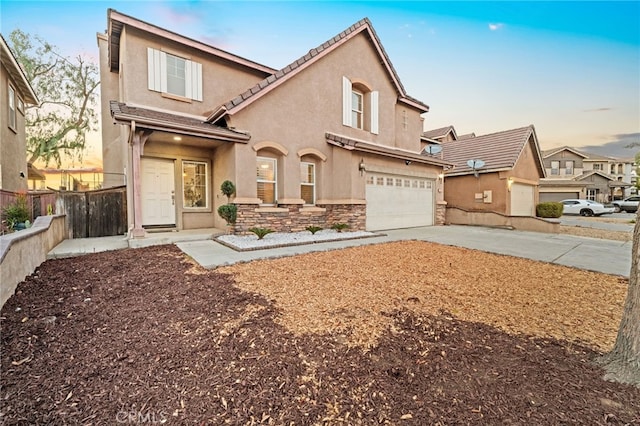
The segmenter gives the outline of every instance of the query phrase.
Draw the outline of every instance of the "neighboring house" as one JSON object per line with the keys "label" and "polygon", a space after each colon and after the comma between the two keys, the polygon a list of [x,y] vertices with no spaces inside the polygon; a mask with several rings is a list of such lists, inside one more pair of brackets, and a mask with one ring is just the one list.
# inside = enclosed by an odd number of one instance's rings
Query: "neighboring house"
{"label": "neighboring house", "polygon": [[243,233],[255,225],[285,232],[303,230],[311,224],[327,228],[336,223],[348,223],[352,229],[374,230],[431,225],[444,221],[444,207],[438,178],[447,162],[421,154],[423,116],[429,106],[407,95],[369,20],[363,19],[284,68],[276,70],[109,9],[107,35],[97,35],[100,48],[105,186],[111,174],[126,173],[130,227],[134,237],[144,236],[145,230],[154,227],[197,228],[226,226],[216,210],[228,201],[218,188],[227,179],[238,188],[232,201],[239,209],[234,232]]}
{"label": "neighboring house", "polygon": [[[455,208],[471,212],[492,212],[507,216],[535,216],[535,207],[538,202],[538,181],[545,176],[539,145],[534,126],[530,126],[477,136],[473,133],[458,138],[453,127],[425,132],[429,137],[442,145],[441,157],[446,161],[453,163],[455,167],[446,171],[444,178],[445,199],[449,208]],[[475,169],[468,164],[475,161]]]}
{"label": "neighboring house", "polygon": [[570,198],[588,199],[600,202],[607,202],[631,195],[633,187],[633,159],[617,159],[584,152],[570,147],[565,146],[543,152],[543,162],[548,176],[540,181],[540,201],[559,201]]}
{"label": "neighboring house", "polygon": [[25,104],[38,105],[38,98],[13,54],[10,50],[4,38],[0,34],[0,114],[1,118],[0,143],[0,189],[15,192],[28,190],[28,170],[26,146],[25,121]]}

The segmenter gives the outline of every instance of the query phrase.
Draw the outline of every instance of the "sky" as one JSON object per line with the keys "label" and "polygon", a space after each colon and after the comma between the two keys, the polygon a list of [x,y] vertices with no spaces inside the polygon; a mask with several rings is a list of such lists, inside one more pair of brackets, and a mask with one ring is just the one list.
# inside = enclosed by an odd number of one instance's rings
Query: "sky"
{"label": "sky", "polygon": [[[6,37],[15,28],[44,38],[69,56],[83,55],[96,61],[98,56],[96,33],[105,32],[109,8],[274,68],[282,68],[364,17],[369,18],[408,94],[431,106],[425,117],[425,130],[453,125],[458,133],[486,134],[533,124],[542,150],[561,146],[586,147],[598,154],[632,158],[640,147],[624,148],[632,142],[640,143],[640,1],[537,1],[533,2],[515,1],[422,1],[400,2],[370,1],[283,1],[48,1],[44,2],[0,0],[0,31]],[[100,157],[100,135],[90,136],[91,146],[85,157]]]}

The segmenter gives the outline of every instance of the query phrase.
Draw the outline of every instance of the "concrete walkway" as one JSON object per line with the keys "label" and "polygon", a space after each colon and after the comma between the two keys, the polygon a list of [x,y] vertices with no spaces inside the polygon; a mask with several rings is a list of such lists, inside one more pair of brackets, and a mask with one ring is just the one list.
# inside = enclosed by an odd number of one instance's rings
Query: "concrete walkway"
{"label": "concrete walkway", "polygon": [[49,253],[50,258],[60,257],[130,247],[174,243],[184,252],[205,268],[210,268],[258,259],[272,258],[401,240],[421,240],[542,261],[589,270],[628,277],[630,272],[632,243],[559,234],[552,234],[470,226],[459,226],[451,225],[384,231],[385,235],[363,239],[347,240],[251,251],[239,252],[213,241],[212,237],[224,232],[215,229],[194,231],[184,231],[154,235],[142,240],[126,240],[123,236],[73,240],[66,240]]}

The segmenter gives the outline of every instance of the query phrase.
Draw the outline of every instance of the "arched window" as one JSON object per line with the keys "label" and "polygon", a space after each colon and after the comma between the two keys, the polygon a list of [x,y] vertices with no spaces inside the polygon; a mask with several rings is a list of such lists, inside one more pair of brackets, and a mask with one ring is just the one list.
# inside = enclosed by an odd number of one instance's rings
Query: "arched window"
{"label": "arched window", "polygon": [[355,79],[352,80],[343,76],[343,125],[369,131],[375,134],[379,134],[378,114],[379,116],[378,108],[379,91],[372,91],[366,82]]}

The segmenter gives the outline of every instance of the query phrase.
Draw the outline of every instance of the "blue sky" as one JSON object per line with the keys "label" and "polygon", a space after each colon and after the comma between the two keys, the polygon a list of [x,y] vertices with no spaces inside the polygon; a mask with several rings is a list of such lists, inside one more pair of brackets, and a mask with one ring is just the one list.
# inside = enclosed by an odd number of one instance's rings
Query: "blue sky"
{"label": "blue sky", "polygon": [[111,7],[121,12],[275,68],[281,68],[364,17],[370,19],[409,95],[427,103],[431,109],[425,117],[426,129],[454,125],[459,134],[472,132],[483,134],[534,124],[543,150],[567,144],[576,147],[606,145],[617,150],[615,155],[632,156],[638,149],[618,149],[629,142],[640,141],[640,1],[500,2],[398,2],[364,1],[341,2],[157,1],[95,1],[41,2],[0,0],[0,29],[5,36],[15,28],[42,36],[69,55],[83,54],[97,58],[96,32],[105,32],[107,8]]}

